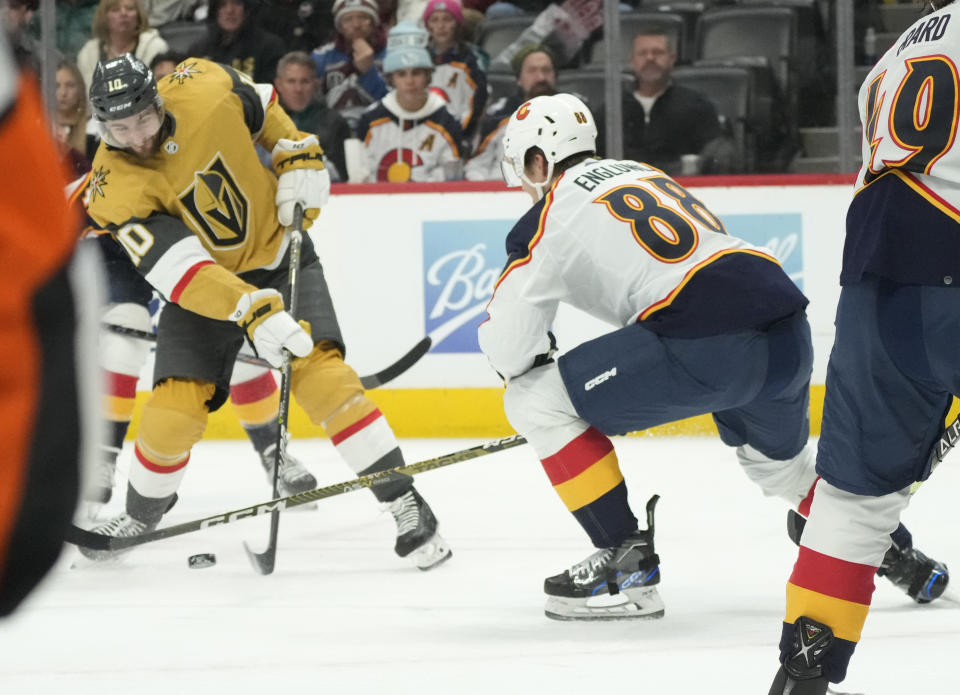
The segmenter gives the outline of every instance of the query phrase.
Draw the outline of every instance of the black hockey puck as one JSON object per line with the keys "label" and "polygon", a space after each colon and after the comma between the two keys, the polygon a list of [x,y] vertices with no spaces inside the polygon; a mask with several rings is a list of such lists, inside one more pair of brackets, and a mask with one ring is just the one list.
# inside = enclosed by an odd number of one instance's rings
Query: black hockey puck
{"label": "black hockey puck", "polygon": [[216,564],[216,556],[212,553],[203,553],[190,556],[188,559],[188,567],[192,569],[200,569],[215,566]]}

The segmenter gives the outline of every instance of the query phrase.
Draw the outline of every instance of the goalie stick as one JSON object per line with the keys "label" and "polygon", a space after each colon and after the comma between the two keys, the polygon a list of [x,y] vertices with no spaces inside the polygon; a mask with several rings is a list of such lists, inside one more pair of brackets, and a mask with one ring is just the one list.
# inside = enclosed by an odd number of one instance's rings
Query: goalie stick
{"label": "goalie stick", "polygon": [[154,530],[137,536],[117,537],[98,534],[72,525],[68,530],[65,540],[75,545],[96,550],[115,551],[189,533],[213,526],[218,526],[278,511],[289,509],[318,500],[351,492],[394,480],[399,475],[410,476],[505,450],[525,444],[526,440],[519,434],[401,467],[394,468],[308,491],[235,510]]}
{"label": "goalie stick", "polygon": [[[374,389],[394,379],[406,371],[428,352],[432,345],[432,340],[431,336],[425,336],[394,363],[373,374],[361,376],[360,380],[363,388],[367,390]],[[150,332],[109,323],[101,323],[102,328],[115,333],[155,343],[157,339],[155,334]],[[255,356],[240,353],[236,356],[238,361],[265,367],[271,367],[267,361]]]}

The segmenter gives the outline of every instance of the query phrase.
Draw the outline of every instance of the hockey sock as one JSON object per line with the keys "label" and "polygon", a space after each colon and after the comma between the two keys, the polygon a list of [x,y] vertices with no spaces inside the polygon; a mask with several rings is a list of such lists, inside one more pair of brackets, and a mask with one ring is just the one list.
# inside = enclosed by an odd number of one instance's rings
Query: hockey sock
{"label": "hockey sock", "polygon": [[231,384],[230,398],[240,422],[257,452],[263,454],[266,449],[276,444],[278,433],[279,390],[272,372],[266,371],[259,375],[241,382]]}
{"label": "hockey sock", "polygon": [[162,464],[155,461],[142,451],[140,441],[135,447],[135,458],[131,465],[127,494],[126,511],[134,518],[147,524],[156,525],[169,507],[184,476],[189,458],[189,452],[180,462],[166,462]]}
{"label": "hockey sock", "polygon": [[106,440],[102,445],[106,457],[112,460],[116,459],[120,452],[131,420],[134,409],[138,376],[106,371],[105,376],[106,391],[104,395],[104,413],[107,424]]}
{"label": "hockey sock", "polygon": [[560,498],[587,533],[596,548],[609,548],[619,546],[627,536],[638,529],[638,522],[628,504],[626,487],[612,442],[597,429],[590,427],[554,454],[541,461],[543,468]]}
{"label": "hockey sock", "polygon": [[[396,440],[394,434],[386,419],[373,402],[359,394],[332,416],[324,425],[336,449],[355,473],[365,475],[406,465]],[[412,477],[371,487],[371,491],[380,502],[393,501],[413,487]]]}

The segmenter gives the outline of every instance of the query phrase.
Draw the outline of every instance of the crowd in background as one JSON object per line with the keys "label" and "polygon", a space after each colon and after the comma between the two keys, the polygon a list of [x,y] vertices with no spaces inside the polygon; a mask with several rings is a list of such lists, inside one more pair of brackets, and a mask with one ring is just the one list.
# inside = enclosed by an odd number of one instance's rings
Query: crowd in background
{"label": "crowd in background", "polygon": [[[152,67],[159,81],[189,57],[207,58],[231,66],[259,83],[273,83],[282,104],[301,130],[318,135],[334,181],[384,182],[500,179],[500,137],[504,122],[527,98],[559,91],[577,92],[592,109],[601,131],[598,142],[603,155],[605,108],[597,56],[602,54],[602,3],[598,0],[566,0],[561,4],[532,0],[202,0],[57,0],[55,33],[58,58],[54,127],[69,166],[78,173],[88,168],[98,142],[97,128],[90,122],[86,96],[96,63],[130,52]],[[768,0],[768,5],[791,7],[808,42],[817,69],[805,76],[797,69],[778,81],[776,60],[757,63],[755,55],[722,62],[690,61],[688,42],[657,22],[621,25],[626,50],[623,80],[623,157],[648,162],[673,175],[787,171],[801,147],[797,128],[833,124],[829,18],[833,0]],[[39,71],[37,0],[4,0],[3,23],[21,62]],[[726,7],[764,5],[756,0],[637,0],[638,6],[622,5],[623,18],[639,12],[662,12],[673,17],[693,6],[692,28],[703,13]],[[732,76],[746,83],[743,112],[729,102],[730,90],[720,82]],[[859,31],[881,0],[855,0]],[[521,27],[494,55],[491,29]]]}

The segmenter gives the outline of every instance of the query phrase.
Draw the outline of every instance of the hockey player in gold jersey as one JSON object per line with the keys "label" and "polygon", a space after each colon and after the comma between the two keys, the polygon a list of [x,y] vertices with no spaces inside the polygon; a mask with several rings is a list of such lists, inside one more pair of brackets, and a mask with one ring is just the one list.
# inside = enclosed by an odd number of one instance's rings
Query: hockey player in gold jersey
{"label": "hockey player in gold jersey", "polygon": [[[344,362],[345,347],[321,266],[309,238],[305,234],[300,265],[298,323],[285,309],[280,290],[288,287],[288,232],[296,204],[305,210],[304,227],[316,218],[329,195],[329,180],[316,137],[297,131],[269,85],[258,85],[229,67],[189,57],[158,85],[145,65],[129,55],[99,63],[91,84],[90,98],[103,140],[94,160],[87,201],[90,217],[116,237],[146,280],[169,301],[159,323],[153,392],[145,405],[130,472],[125,512],[93,529],[108,535],[134,535],[156,527],[182,480],[193,444],[202,437],[208,413],[220,407],[226,398],[235,355],[246,338],[268,362],[279,366],[284,348],[294,355],[291,391],[313,423],[325,429],[341,455],[358,475],[403,465],[403,457],[385,417],[365,395],[355,371]],[[436,518],[408,478],[373,488],[374,495],[391,509],[398,526],[396,553],[412,557],[418,567],[428,570],[451,555],[437,531]],[[255,143],[273,153],[274,174],[259,164]],[[104,554],[86,550],[97,560]]]}

